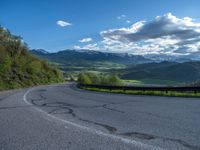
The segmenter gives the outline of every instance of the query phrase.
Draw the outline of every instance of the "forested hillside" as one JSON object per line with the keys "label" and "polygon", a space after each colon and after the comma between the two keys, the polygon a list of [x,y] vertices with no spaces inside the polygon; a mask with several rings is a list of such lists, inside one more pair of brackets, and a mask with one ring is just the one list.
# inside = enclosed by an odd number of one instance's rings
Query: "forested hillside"
{"label": "forested hillside", "polygon": [[6,89],[22,87],[30,86],[34,85],[50,83],[63,81],[63,76],[61,72],[55,68],[51,66],[46,62],[37,58],[28,52],[28,47],[26,43],[24,43],[21,37],[13,35],[6,29],[0,26],[0,89]]}
{"label": "forested hillside", "polygon": [[186,62],[182,63],[174,62],[163,62],[159,63],[155,63],[143,64],[131,66],[125,69],[119,71],[123,73],[122,78],[126,79],[143,80],[153,80],[151,81],[158,80],[162,80],[179,82],[184,83],[188,83],[200,80],[200,62]]}

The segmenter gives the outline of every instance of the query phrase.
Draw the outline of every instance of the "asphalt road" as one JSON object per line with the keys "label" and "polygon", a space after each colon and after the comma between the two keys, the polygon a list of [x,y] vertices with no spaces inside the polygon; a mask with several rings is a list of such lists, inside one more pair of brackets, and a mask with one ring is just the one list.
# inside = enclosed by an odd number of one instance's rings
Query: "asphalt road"
{"label": "asphalt road", "polygon": [[45,86],[34,87],[34,88],[3,92],[0,93],[0,150],[89,150],[105,150],[144,149],[161,149],[200,150],[200,99],[188,98],[157,97],[155,96],[139,96],[93,92],[77,89],[73,83],[69,84]]}

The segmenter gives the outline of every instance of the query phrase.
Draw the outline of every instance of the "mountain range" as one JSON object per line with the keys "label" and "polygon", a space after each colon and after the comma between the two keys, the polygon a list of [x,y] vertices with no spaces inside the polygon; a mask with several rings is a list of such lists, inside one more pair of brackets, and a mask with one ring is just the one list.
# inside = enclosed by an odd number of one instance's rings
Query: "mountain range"
{"label": "mountain range", "polygon": [[67,50],[59,51],[55,53],[49,53],[46,51],[42,49],[34,49],[30,52],[38,56],[43,58],[47,58],[48,60],[62,64],[72,64],[76,65],[77,64],[82,66],[86,65],[87,67],[88,63],[101,62],[107,62],[121,64],[127,65],[130,64],[136,64],[152,62],[150,59],[145,58],[142,56],[129,54],[127,53],[114,53],[104,52],[89,50]]}
{"label": "mountain range", "polygon": [[[115,53],[99,51],[83,49],[79,50],[70,50],[70,49],[58,51],[58,52],[51,53],[43,49],[32,49],[31,52],[32,53],[40,57],[49,59],[51,61],[67,64],[71,63],[75,63],[76,65],[76,61],[80,61],[91,62],[89,61],[96,62],[103,61],[117,63],[126,65],[131,64],[138,64],[154,62],[161,62],[165,61],[172,62],[182,62],[195,61],[199,61],[200,59],[199,53],[195,55],[197,56],[178,56],[164,55],[158,54],[160,55],[143,55],[145,56],[139,55],[135,55],[127,53]],[[84,65],[84,62],[83,64],[80,65]]]}

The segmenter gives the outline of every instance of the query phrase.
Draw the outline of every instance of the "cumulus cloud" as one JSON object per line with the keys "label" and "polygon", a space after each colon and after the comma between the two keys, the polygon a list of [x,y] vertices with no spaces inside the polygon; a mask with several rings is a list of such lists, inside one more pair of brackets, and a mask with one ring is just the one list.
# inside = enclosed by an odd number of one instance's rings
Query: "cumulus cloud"
{"label": "cumulus cloud", "polygon": [[79,41],[79,42],[84,43],[90,42],[94,40],[91,38],[84,38],[80,40]]}
{"label": "cumulus cloud", "polygon": [[200,51],[200,22],[196,22],[191,18],[187,17],[179,18],[175,16],[170,13],[168,13],[161,16],[156,16],[153,20],[149,21],[140,21],[135,23],[127,28],[110,29],[110,30],[103,31],[99,34],[103,37],[102,43],[103,47],[109,50],[114,50],[122,52],[129,52],[129,53],[145,55],[150,54],[155,54],[178,55],[183,55],[190,54],[194,52]]}
{"label": "cumulus cloud", "polygon": [[57,26],[58,25],[62,27],[71,26],[72,24],[68,22],[62,20],[58,20],[57,22]]}

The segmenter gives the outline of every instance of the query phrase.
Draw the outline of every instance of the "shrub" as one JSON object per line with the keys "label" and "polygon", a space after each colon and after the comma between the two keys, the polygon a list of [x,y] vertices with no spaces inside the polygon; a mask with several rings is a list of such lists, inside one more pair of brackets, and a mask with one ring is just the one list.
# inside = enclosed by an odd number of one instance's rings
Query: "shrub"
{"label": "shrub", "polygon": [[109,74],[99,73],[87,72],[83,72],[79,74],[78,78],[78,82],[82,84],[97,84],[101,85],[99,84],[104,85],[120,85],[122,83],[119,77],[115,74]]}
{"label": "shrub", "polygon": [[92,84],[92,82],[89,76],[87,75],[89,74],[81,73],[80,73],[78,77],[78,79],[79,83],[84,84]]}
{"label": "shrub", "polygon": [[105,75],[103,81],[105,82],[102,84],[115,85],[120,85],[122,83],[119,77],[115,74],[110,74],[106,76]]}

